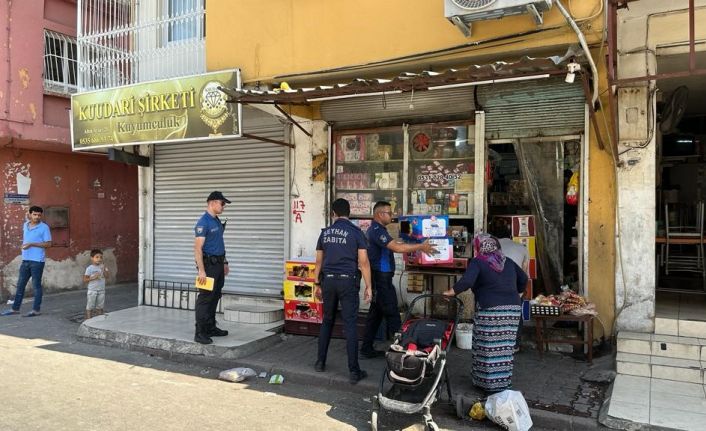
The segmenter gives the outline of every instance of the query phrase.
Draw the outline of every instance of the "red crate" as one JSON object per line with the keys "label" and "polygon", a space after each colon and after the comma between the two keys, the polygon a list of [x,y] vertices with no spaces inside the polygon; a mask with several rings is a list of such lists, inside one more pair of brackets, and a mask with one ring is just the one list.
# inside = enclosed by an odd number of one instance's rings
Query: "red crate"
{"label": "red crate", "polygon": [[303,301],[295,300],[284,300],[284,310],[285,320],[290,320],[304,322],[311,322],[320,323],[323,316],[323,304],[318,302]]}

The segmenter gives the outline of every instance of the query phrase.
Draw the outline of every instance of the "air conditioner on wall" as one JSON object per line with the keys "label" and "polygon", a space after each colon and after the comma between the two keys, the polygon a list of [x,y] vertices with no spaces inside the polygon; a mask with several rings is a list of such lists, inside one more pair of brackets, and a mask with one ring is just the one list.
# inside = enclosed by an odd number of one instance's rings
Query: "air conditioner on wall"
{"label": "air conditioner on wall", "polygon": [[549,10],[552,6],[552,0],[445,0],[445,16],[467,36],[471,36],[471,23],[475,21],[495,19],[499,19],[508,16],[522,14],[531,14],[538,26],[543,23],[543,12]]}

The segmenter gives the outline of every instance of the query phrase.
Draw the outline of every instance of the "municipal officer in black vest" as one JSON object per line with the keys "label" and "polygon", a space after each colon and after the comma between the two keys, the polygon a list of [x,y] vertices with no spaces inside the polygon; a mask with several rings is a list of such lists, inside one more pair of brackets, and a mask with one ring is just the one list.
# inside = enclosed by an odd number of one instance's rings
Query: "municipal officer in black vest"
{"label": "municipal officer in black vest", "polygon": [[228,332],[217,327],[215,317],[217,306],[221,296],[225,276],[229,274],[229,265],[225,255],[224,235],[225,225],[218,217],[223,211],[226,204],[232,203],[219,191],[214,191],[207,197],[207,209],[195,225],[194,255],[197,267],[199,283],[204,283],[207,277],[212,277],[214,281],[213,291],[199,289],[195,306],[195,313],[196,327],[194,341],[203,344],[213,343],[212,336],[227,336]]}
{"label": "municipal officer in black vest", "polygon": [[392,214],[391,203],[384,201],[378,201],[373,208],[374,220],[367,231],[368,251],[372,273],[373,291],[373,297],[367,318],[365,332],[360,351],[361,356],[365,358],[371,358],[384,355],[384,351],[374,350],[373,343],[383,318],[386,319],[388,332],[394,333],[400,331],[401,323],[395,286],[393,284],[395,269],[394,253],[409,253],[419,251],[430,254],[437,251],[428,240],[417,244],[407,244],[401,241],[395,241],[388,232],[386,226],[392,222]]}
{"label": "municipal officer in black vest", "polygon": [[355,384],[367,376],[366,372],[360,369],[358,361],[358,346],[356,325],[359,306],[360,273],[365,283],[364,300],[369,303],[371,296],[371,276],[367,252],[367,243],[363,232],[349,220],[350,208],[349,202],[344,199],[337,199],[332,204],[334,223],[321,231],[317,245],[316,266],[314,275],[316,282],[316,295],[323,298],[324,314],[318,341],[318,355],[314,370],[322,373],[325,369],[327,353],[339,300],[342,308],[341,315],[343,320],[348,360],[349,382]]}

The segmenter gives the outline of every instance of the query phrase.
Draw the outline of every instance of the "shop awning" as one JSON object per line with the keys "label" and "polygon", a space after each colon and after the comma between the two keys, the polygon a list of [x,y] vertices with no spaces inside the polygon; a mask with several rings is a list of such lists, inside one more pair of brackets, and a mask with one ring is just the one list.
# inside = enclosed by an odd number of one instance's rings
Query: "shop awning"
{"label": "shop awning", "polygon": [[221,88],[230,98],[230,103],[283,105],[290,104],[308,104],[327,100],[400,93],[402,92],[430,90],[513,81],[544,78],[553,75],[567,74],[568,55],[540,58],[524,57],[515,62],[498,62],[480,65],[473,65],[463,69],[449,69],[442,72],[426,71],[419,73],[406,72],[392,79],[356,79],[351,82],[296,89],[280,89],[268,90]]}

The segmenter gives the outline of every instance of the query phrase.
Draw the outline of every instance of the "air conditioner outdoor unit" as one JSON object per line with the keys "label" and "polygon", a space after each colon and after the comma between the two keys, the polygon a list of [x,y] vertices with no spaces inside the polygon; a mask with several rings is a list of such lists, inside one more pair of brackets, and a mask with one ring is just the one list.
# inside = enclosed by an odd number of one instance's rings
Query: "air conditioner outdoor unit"
{"label": "air conditioner outdoor unit", "polygon": [[471,36],[471,23],[474,21],[498,19],[508,16],[528,13],[532,15],[538,25],[543,24],[543,12],[549,10],[552,6],[552,0],[445,0],[445,16],[467,36]]}

